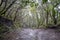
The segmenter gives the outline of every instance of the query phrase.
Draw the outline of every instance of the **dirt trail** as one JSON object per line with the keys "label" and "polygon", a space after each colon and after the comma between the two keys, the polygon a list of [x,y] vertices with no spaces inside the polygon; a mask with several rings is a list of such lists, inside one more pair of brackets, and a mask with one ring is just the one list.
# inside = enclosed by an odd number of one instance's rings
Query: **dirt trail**
{"label": "dirt trail", "polygon": [[14,31],[8,33],[3,36],[5,36],[4,40],[60,40],[60,32],[58,32],[54,29],[36,29],[24,28],[26,29],[22,28],[24,29],[18,29]]}

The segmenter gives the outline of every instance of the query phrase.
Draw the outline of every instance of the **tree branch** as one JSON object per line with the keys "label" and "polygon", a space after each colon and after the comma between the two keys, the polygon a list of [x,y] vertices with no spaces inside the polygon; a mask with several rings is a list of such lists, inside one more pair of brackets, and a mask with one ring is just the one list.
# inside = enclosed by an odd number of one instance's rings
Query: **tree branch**
{"label": "tree branch", "polygon": [[0,15],[5,14],[7,11],[17,0],[14,0],[3,12],[2,11]]}
{"label": "tree branch", "polygon": [[3,0],[1,0],[1,2],[0,7],[3,3]]}
{"label": "tree branch", "polygon": [[4,7],[0,12],[0,13],[4,11],[6,8],[7,4],[7,0],[5,2],[5,6]]}

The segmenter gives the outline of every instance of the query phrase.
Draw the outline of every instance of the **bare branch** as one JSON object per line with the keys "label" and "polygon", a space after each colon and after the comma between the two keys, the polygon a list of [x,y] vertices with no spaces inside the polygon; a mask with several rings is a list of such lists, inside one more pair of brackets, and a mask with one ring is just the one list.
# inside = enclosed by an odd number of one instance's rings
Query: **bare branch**
{"label": "bare branch", "polygon": [[3,3],[3,0],[1,0],[1,2],[0,7]]}
{"label": "bare branch", "polygon": [[0,12],[3,12],[6,8],[7,4],[7,0],[5,0],[5,6],[4,7]]}
{"label": "bare branch", "polygon": [[3,12],[2,11],[0,15],[5,14],[8,10],[17,0],[14,0]]}

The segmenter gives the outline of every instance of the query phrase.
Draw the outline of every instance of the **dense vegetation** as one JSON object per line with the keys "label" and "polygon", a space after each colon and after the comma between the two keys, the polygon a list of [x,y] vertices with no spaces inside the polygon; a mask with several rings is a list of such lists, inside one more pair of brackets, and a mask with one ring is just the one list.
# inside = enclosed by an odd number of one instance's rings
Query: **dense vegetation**
{"label": "dense vegetation", "polygon": [[[10,30],[12,28],[17,28],[21,27],[26,28],[40,28],[53,27],[58,27],[60,23],[60,0],[38,0],[40,1],[36,0],[0,0],[0,34],[5,32],[8,30]],[[5,30],[6,30],[6,31],[5,31]]]}

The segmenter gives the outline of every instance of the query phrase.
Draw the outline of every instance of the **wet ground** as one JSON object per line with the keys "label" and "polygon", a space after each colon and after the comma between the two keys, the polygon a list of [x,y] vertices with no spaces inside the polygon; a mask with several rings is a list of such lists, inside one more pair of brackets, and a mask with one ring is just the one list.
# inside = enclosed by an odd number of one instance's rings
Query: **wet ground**
{"label": "wet ground", "polygon": [[3,35],[5,36],[3,40],[60,40],[60,32],[59,32],[54,29],[36,29],[24,28],[26,29],[23,28],[21,29],[17,29],[13,31],[6,33]]}

